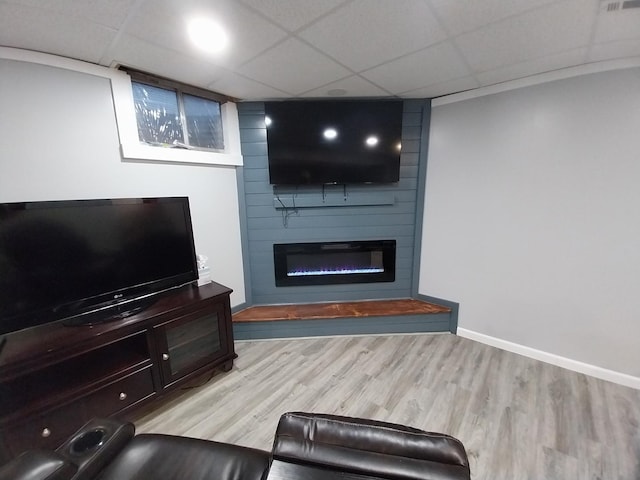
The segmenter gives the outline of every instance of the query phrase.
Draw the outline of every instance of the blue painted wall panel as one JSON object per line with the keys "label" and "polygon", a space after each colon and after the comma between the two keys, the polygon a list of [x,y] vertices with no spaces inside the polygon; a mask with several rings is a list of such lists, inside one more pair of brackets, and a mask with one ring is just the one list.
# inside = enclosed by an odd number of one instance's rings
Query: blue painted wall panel
{"label": "blue painted wall panel", "polygon": [[233,326],[235,340],[243,340],[273,338],[286,338],[306,336],[341,335],[373,334],[438,332],[447,331],[449,323],[449,314],[437,314],[425,316],[378,317],[318,320],[306,320],[255,322],[236,322]]}
{"label": "blue painted wall panel", "polygon": [[[428,103],[421,100],[406,100],[404,104],[400,180],[397,184],[383,185],[347,185],[347,195],[362,198],[392,195],[390,204],[347,205],[343,206],[323,206],[322,194],[333,199],[344,197],[343,186],[313,187],[274,187],[269,184],[266,133],[263,102],[238,103],[242,152],[244,157],[243,178],[244,203],[246,210],[247,258],[251,275],[250,296],[254,305],[271,304],[361,300],[411,297],[415,258],[416,195],[418,186],[423,109],[429,108]],[[395,239],[397,243],[396,278],[395,282],[289,287],[275,287],[273,261],[273,243],[362,240]],[[279,208],[278,196],[288,206],[292,198],[319,198],[319,203],[314,200],[310,208],[285,209]]]}

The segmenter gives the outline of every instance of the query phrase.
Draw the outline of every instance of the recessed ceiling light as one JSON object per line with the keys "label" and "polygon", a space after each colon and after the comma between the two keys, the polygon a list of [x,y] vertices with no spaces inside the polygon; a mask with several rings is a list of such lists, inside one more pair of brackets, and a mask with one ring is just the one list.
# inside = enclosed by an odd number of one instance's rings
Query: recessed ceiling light
{"label": "recessed ceiling light", "polygon": [[326,139],[331,140],[335,139],[338,135],[338,133],[336,129],[332,128],[328,128],[324,130],[323,135]]}
{"label": "recessed ceiling light", "polygon": [[374,135],[370,135],[372,136],[367,137],[365,141],[366,145],[370,147],[373,147],[377,145],[379,140],[377,139],[379,138]]}
{"label": "recessed ceiling light", "polygon": [[228,43],[228,37],[225,31],[220,24],[210,19],[198,17],[189,21],[187,27],[189,36],[194,44],[200,49],[209,53],[218,53],[225,49]]}

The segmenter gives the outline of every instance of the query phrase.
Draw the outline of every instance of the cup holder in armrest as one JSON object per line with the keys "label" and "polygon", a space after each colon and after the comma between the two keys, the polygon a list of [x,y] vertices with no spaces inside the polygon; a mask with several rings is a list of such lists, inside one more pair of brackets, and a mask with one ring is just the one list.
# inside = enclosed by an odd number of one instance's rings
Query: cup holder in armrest
{"label": "cup holder in armrest", "polygon": [[77,466],[77,472],[72,480],[93,480],[101,470],[106,467],[119,452],[124,449],[135,433],[135,428],[132,423],[119,421],[114,419],[102,419],[96,418],[87,423],[56,450]]}
{"label": "cup holder in armrest", "polygon": [[70,446],[70,451],[71,455],[82,455],[88,452],[90,452],[98,448],[103,444],[107,432],[101,428],[96,428],[83,433],[73,440]]}

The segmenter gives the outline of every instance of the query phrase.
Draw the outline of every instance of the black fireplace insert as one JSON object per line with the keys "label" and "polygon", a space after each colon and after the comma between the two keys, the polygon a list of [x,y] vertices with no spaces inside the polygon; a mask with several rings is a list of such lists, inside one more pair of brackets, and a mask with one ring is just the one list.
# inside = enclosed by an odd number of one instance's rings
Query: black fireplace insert
{"label": "black fireplace insert", "polygon": [[395,282],[396,240],[375,240],[369,241],[327,242],[309,243],[274,244],[275,286],[327,285],[334,284],[384,282]]}

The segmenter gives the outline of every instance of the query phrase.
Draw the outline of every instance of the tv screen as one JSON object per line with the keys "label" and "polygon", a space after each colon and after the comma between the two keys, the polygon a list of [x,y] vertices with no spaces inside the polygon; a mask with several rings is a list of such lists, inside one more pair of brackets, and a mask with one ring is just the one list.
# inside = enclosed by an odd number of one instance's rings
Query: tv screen
{"label": "tv screen", "polygon": [[269,175],[271,184],[296,185],[367,183],[393,183],[399,180],[403,101],[355,101],[286,101],[265,103],[265,121],[267,128]]}
{"label": "tv screen", "polygon": [[61,319],[104,310],[103,319],[109,316],[107,309],[197,280],[197,268],[188,197],[150,198],[11,203],[0,204],[0,334],[22,329]]}

